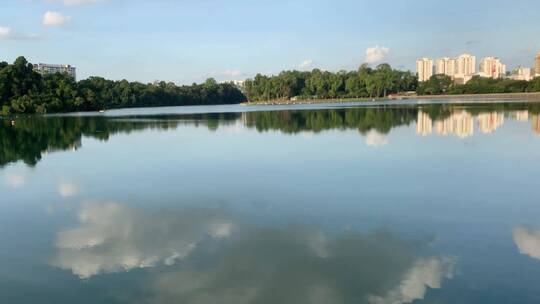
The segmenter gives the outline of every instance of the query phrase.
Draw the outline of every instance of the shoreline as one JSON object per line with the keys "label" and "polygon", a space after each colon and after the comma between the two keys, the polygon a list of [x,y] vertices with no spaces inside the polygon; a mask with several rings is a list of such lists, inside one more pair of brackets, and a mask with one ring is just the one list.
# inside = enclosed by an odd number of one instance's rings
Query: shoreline
{"label": "shoreline", "polygon": [[193,112],[187,111],[188,112],[180,111],[179,114],[205,113],[228,113],[228,110],[222,109],[218,112],[211,111],[209,112],[200,110],[209,107],[221,106],[225,107],[230,106],[240,106],[244,107],[255,106],[282,106],[278,109],[288,109],[288,106],[322,105],[327,104],[354,106],[372,106],[395,105],[416,105],[439,104],[458,104],[491,103],[540,103],[540,92],[533,92],[529,93],[513,93],[491,94],[437,95],[407,96],[396,96],[393,98],[377,98],[373,99],[363,98],[319,99],[307,100],[280,100],[253,102],[247,102],[232,104],[168,106],[144,107],[131,107],[108,109],[102,112],[94,111],[59,112],[55,113],[39,114],[14,114],[2,115],[0,112],[0,120],[16,117],[37,115],[49,117],[58,116],[104,116],[127,115],[121,112],[128,112],[132,115],[138,115],[140,111],[146,111],[151,108],[154,114],[160,113],[162,109],[168,109],[175,108],[184,109],[197,108],[198,110]]}
{"label": "shoreline", "polygon": [[430,95],[408,96],[396,96],[392,98],[387,97],[385,98],[350,98],[328,99],[287,100],[272,100],[268,101],[246,102],[240,104],[247,106],[253,105],[295,105],[302,104],[345,103],[351,103],[356,102],[360,103],[369,102],[394,101],[419,100],[441,100],[448,99],[453,100],[457,99],[476,100],[486,101],[491,100],[510,100],[527,99],[524,101],[540,101],[540,92],[531,92],[527,93],[502,93],[480,94],[470,94],[448,95]]}

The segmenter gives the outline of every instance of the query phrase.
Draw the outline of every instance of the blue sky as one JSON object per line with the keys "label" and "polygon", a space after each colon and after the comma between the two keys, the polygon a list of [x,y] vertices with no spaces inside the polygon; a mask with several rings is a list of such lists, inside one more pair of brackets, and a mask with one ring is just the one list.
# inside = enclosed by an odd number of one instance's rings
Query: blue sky
{"label": "blue sky", "polygon": [[[480,57],[492,55],[499,57],[511,68],[517,65],[532,66],[535,53],[540,51],[540,24],[538,0],[461,0],[449,1],[419,0],[381,0],[377,1],[355,0],[301,0],[295,1],[271,0],[175,0],[0,0],[0,60],[12,62],[19,55],[25,55],[30,62],[65,63],[75,65],[78,69],[79,78],[97,75],[109,78],[148,82],[160,79],[185,84],[202,81],[209,76],[221,80],[244,79],[258,72],[270,74],[286,69],[310,69],[315,67],[329,70],[354,69],[367,60],[375,64],[385,61],[400,69],[413,69],[417,57],[456,56],[466,51]],[[370,57],[366,55],[368,49],[372,50]]]}

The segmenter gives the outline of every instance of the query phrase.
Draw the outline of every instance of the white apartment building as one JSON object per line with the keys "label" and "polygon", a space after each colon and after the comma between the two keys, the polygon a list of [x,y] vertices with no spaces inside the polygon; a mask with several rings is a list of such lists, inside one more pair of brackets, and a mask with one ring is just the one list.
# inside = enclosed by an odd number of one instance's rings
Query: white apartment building
{"label": "white apartment building", "polygon": [[468,54],[461,54],[456,60],[456,72],[455,77],[460,78],[466,78],[466,76],[470,76],[475,74],[476,72],[476,57],[472,55]]}
{"label": "white apartment building", "polygon": [[534,68],[535,75],[536,77],[540,77],[540,52],[536,55],[535,60],[535,70]]}
{"label": "white apartment building", "polygon": [[416,68],[417,68],[418,79],[420,82],[424,82],[429,80],[433,75],[433,60],[428,58],[422,58],[417,60]]}
{"label": "white apartment building", "polygon": [[479,73],[481,77],[484,77],[497,79],[502,77],[505,76],[506,72],[506,65],[503,64],[499,58],[495,57],[486,57],[481,60]]}
{"label": "white apartment building", "polygon": [[40,63],[33,65],[33,70],[43,75],[59,73],[63,73],[67,74],[75,79],[76,79],[76,68],[70,65],[47,64],[46,64]]}
{"label": "white apartment building", "polygon": [[509,78],[515,80],[522,80],[529,81],[533,79],[534,77],[534,73],[533,69],[529,68],[519,67],[515,69],[512,74]]}
{"label": "white apartment building", "polygon": [[457,63],[456,59],[448,58],[449,57],[445,57],[437,60],[436,69],[436,74],[443,74],[452,77],[456,74],[457,67]]}

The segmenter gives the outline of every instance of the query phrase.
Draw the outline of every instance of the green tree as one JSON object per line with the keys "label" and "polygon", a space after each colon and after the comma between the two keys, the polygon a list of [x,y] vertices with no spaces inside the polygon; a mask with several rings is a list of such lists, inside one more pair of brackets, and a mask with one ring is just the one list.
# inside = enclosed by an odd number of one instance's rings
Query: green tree
{"label": "green tree", "polygon": [[450,89],[452,89],[453,83],[452,78],[449,76],[441,74],[436,74],[431,77],[428,81],[420,83],[418,86],[417,93],[420,95],[431,95],[444,94],[449,93]]}

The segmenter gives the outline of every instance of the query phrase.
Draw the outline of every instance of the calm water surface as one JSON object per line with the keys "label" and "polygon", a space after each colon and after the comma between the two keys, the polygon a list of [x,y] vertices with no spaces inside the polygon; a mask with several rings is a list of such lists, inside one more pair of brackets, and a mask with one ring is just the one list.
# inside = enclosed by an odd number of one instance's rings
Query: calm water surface
{"label": "calm water surface", "polygon": [[0,121],[0,303],[358,303],[381,304],[418,303],[540,303],[540,104],[511,103],[485,104],[398,105],[267,107],[224,107],[153,109],[116,111],[98,115],[19,118]]}

